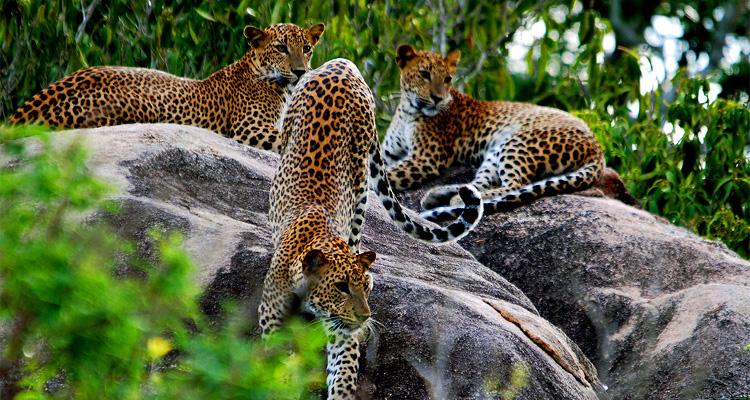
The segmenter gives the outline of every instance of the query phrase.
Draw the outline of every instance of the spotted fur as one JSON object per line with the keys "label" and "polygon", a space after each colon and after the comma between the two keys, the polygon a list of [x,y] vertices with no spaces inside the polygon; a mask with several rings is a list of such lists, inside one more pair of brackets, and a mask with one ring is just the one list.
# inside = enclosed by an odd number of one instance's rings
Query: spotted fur
{"label": "spotted fur", "polygon": [[324,24],[318,24],[305,30],[293,24],[276,24],[264,30],[248,26],[243,30],[250,49],[240,60],[216,72],[204,80],[186,79],[152,69],[124,67],[92,67],[80,70],[47,87],[27,101],[9,120],[13,123],[39,123],[62,128],[84,128],[140,122],[144,123],[165,122],[196,126],[209,129],[246,144],[279,152],[278,124],[284,103],[293,85],[309,69],[309,62],[316,44],[324,31]]}
{"label": "spotted fur", "polygon": [[[403,190],[438,176],[445,169],[458,164],[478,166],[478,170],[472,183],[481,191],[486,214],[507,210],[530,202],[539,197],[585,189],[596,181],[604,168],[603,154],[591,131],[580,119],[560,110],[523,103],[499,101],[491,102],[476,100],[452,88],[451,80],[460,56],[457,50],[444,57],[432,52],[417,52],[410,45],[399,46],[397,61],[401,69],[401,99],[384,141],[384,155],[389,166],[388,177],[396,189]],[[430,209],[422,214],[427,219],[438,222],[454,219],[462,210],[459,190],[463,185],[436,187],[426,194],[422,201],[423,208]]]}
{"label": "spotted fur", "polygon": [[367,189],[369,179],[394,221],[413,236],[425,241],[440,242],[455,240],[468,232],[481,217],[482,206],[478,191],[469,187],[461,189],[461,196],[467,205],[455,223],[446,228],[427,228],[411,220],[394,197],[385,175],[377,139],[374,98],[356,66],[348,60],[336,59],[305,75],[295,89],[284,118],[282,159],[271,188],[269,217],[275,249],[270,270],[265,279],[262,300],[259,308],[260,326],[266,334],[281,325],[299,299],[303,309],[323,320],[332,338],[328,346],[328,399],[349,399],[355,391],[358,366],[359,344],[371,315],[367,300],[373,284],[368,270],[376,255],[371,252],[359,254],[360,236],[367,204]]}

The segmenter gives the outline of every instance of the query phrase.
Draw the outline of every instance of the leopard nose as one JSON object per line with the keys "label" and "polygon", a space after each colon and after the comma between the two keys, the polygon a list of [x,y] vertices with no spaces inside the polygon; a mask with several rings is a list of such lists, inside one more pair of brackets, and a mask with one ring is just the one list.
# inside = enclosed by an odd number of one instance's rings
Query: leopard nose
{"label": "leopard nose", "polygon": [[431,95],[431,98],[435,104],[439,104],[443,99],[444,98],[435,95]]}
{"label": "leopard nose", "polygon": [[371,313],[369,311],[367,312],[359,313],[356,315],[357,319],[359,322],[363,322],[370,318],[371,317]]}
{"label": "leopard nose", "polygon": [[295,69],[294,68],[293,73],[299,78],[303,75],[304,75],[306,71],[303,69]]}

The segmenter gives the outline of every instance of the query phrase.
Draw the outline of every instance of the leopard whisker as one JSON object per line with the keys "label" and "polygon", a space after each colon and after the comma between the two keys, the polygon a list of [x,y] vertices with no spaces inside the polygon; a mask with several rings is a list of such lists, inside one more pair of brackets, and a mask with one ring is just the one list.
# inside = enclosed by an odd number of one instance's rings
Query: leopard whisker
{"label": "leopard whisker", "polygon": [[370,317],[368,321],[379,326],[383,328],[385,328],[385,325],[379,321],[372,317]]}

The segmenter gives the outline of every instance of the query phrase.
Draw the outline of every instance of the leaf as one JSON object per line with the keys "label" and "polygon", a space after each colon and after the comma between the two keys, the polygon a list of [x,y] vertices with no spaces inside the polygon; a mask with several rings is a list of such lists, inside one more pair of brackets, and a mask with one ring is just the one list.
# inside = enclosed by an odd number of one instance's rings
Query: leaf
{"label": "leaf", "polygon": [[676,175],[675,171],[673,170],[668,170],[665,175],[668,181],[673,184],[677,184]]}
{"label": "leaf", "polygon": [[730,176],[722,179],[717,183],[714,193],[717,193],[721,188],[723,186],[727,183],[733,181],[734,179],[734,177]]}
{"label": "leaf", "polygon": [[595,17],[592,11],[586,11],[580,28],[579,35],[580,44],[583,45],[589,44],[594,33],[595,25]]}
{"label": "leaf", "polygon": [[188,24],[188,30],[191,37],[194,43],[194,44],[198,45],[200,42],[200,38],[194,30],[191,21],[189,21]]}
{"label": "leaf", "polygon": [[205,19],[212,22],[217,22],[217,21],[210,13],[203,10],[199,8],[196,8],[195,10],[198,15],[204,19]]}

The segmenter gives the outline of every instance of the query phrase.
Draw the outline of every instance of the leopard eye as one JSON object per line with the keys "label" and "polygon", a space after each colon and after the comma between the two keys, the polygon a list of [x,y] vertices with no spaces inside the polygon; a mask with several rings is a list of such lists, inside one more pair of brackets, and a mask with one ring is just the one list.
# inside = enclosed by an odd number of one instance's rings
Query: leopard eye
{"label": "leopard eye", "polygon": [[447,84],[451,83],[452,79],[452,77],[451,76],[447,76],[446,78],[445,76],[444,82]]}
{"label": "leopard eye", "polygon": [[279,52],[284,53],[288,53],[288,49],[286,45],[282,44],[277,44],[275,47]]}
{"label": "leopard eye", "polygon": [[343,281],[341,282],[336,282],[334,285],[338,290],[344,293],[349,294],[350,294],[348,283]]}
{"label": "leopard eye", "polygon": [[303,46],[303,49],[304,53],[307,53],[311,51],[312,49],[312,47],[311,46],[306,44],[306,45]]}
{"label": "leopard eye", "polygon": [[422,78],[429,81],[430,79],[431,81],[431,76],[429,72],[425,70],[420,70],[419,72]]}

